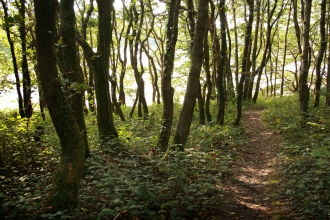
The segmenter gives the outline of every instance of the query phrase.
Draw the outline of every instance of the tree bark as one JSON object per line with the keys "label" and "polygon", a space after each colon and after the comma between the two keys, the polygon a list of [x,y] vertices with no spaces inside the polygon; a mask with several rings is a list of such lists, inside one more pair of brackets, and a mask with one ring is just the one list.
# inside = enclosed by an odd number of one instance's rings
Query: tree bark
{"label": "tree bark", "polygon": [[208,20],[208,0],[199,0],[198,13],[195,32],[194,37],[193,51],[191,67],[190,68],[188,82],[183,104],[179,117],[179,120],[173,142],[174,146],[178,146],[179,150],[183,151],[190,129],[194,108],[196,101],[197,96],[199,79],[203,58],[203,44],[204,36],[206,33],[206,28],[205,24]]}
{"label": "tree bark", "polygon": [[242,105],[243,91],[243,87],[246,75],[248,64],[249,63],[251,50],[250,51],[251,42],[252,26],[253,22],[254,6],[254,0],[247,0],[247,1],[249,8],[249,17],[248,22],[246,26],[245,37],[244,44],[244,48],[242,64],[242,71],[241,76],[239,82],[237,86],[237,92],[236,105],[237,109],[236,118],[234,122],[234,125],[239,125],[241,119],[242,113]]}
{"label": "tree bark", "polygon": [[84,51],[86,58],[90,60],[92,64],[94,73],[95,91],[96,98],[97,104],[97,118],[99,135],[99,139],[103,142],[118,137],[118,133],[114,125],[113,116],[113,111],[112,104],[110,96],[109,81],[110,78],[109,73],[109,67],[110,65],[109,60],[110,56],[111,30],[112,30],[111,26],[112,0],[97,0],[98,10],[98,44],[96,53],[92,50],[91,46],[76,32],[76,39]]}
{"label": "tree bark", "polygon": [[25,0],[20,0],[20,8],[19,6],[20,13],[22,17],[22,22],[21,20],[19,29],[21,42],[22,54],[22,58],[21,65],[23,80],[23,95],[24,105],[25,117],[29,119],[32,115],[33,110],[31,100],[31,81],[30,74],[28,66],[27,53],[26,32],[25,17],[26,11]]}
{"label": "tree bark", "polygon": [[226,33],[227,35],[226,28],[226,23],[225,4],[225,0],[220,0],[219,9],[220,19],[220,23],[221,29],[220,27],[221,35],[221,48],[220,53],[221,57],[218,69],[217,85],[218,91],[218,106],[217,123],[221,125],[225,124],[224,123],[225,110],[226,102],[226,94],[224,84],[224,79],[226,75],[227,65],[227,44]]}
{"label": "tree bark", "polygon": [[[208,34],[205,34],[204,39],[204,70],[206,74],[206,80],[207,92],[205,100],[205,110],[207,121],[210,122],[212,121],[212,117],[210,111],[210,105],[212,93],[212,85],[210,69],[210,60],[209,62],[210,57],[209,53],[210,53],[209,49],[208,38]],[[210,20],[209,22],[211,22]]]}
{"label": "tree bark", "polygon": [[39,0],[34,0],[36,21],[36,42],[38,69],[43,90],[44,97],[46,101],[49,112],[60,141],[62,154],[60,163],[53,178],[53,189],[49,196],[47,201],[42,211],[47,212],[55,212],[61,210],[73,210],[78,205],[78,193],[83,172],[85,157],[84,142],[77,124],[71,112],[71,110],[62,91],[61,85],[57,71],[55,52],[55,24],[57,0],[51,0],[47,1]]}
{"label": "tree bark", "polygon": [[289,28],[291,16],[292,2],[290,5],[289,11],[287,24],[286,28],[284,41],[283,56],[282,70],[281,75],[280,95],[282,97],[284,94],[284,83],[285,77],[284,79],[285,69],[286,62],[287,50],[287,43]]}
{"label": "tree bark", "polygon": [[327,45],[325,26],[326,14],[326,0],[322,0],[321,4],[321,8],[320,27],[320,47],[316,63],[315,70],[316,77],[315,81],[314,96],[314,103],[313,107],[315,108],[319,106],[320,98],[320,93],[322,80],[321,67],[326,49]]}
{"label": "tree bark", "polygon": [[18,70],[17,60],[13,41],[10,34],[10,28],[9,28],[11,25],[9,21],[8,9],[7,4],[3,1],[5,0],[0,0],[1,3],[3,7],[4,12],[5,24],[5,28],[7,39],[9,43],[11,54],[14,71],[15,78],[16,82],[15,81],[16,87],[18,98],[19,113],[22,119],[23,118],[25,117],[25,112],[24,108],[23,99],[21,92],[21,87],[19,75]]}
{"label": "tree bark", "polygon": [[171,84],[174,65],[175,49],[178,36],[178,24],[179,12],[181,0],[171,0],[170,3],[169,14],[167,24],[167,28],[166,37],[167,41],[166,46],[166,51],[164,57],[164,70],[162,75],[161,86],[163,101],[162,124],[157,145],[164,153],[167,149],[171,133],[172,126],[173,120],[173,101],[174,89]]}
{"label": "tree bark", "polygon": [[76,23],[74,8],[74,0],[60,0],[60,16],[61,22],[60,29],[60,33],[62,40],[62,44],[66,46],[61,47],[62,51],[63,64],[64,70],[64,77],[69,80],[69,87],[67,88],[69,95],[69,102],[75,119],[80,129],[81,134],[82,134],[85,146],[85,156],[86,158],[90,156],[89,143],[88,145],[87,133],[84,116],[83,107],[83,97],[84,89],[82,89],[82,85],[84,82],[83,76],[80,67],[77,52],[75,36],[75,21]]}
{"label": "tree bark", "polygon": [[309,34],[310,28],[310,24],[311,10],[312,0],[305,0],[305,7],[303,35],[303,46],[302,51],[301,64],[299,80],[299,95],[300,107],[303,119],[303,125],[308,113],[309,93],[308,83],[309,63],[309,51],[310,45],[309,41],[310,37]]}
{"label": "tree bark", "polygon": [[255,90],[254,95],[252,99],[253,102],[256,103],[258,97],[260,85],[260,81],[263,70],[267,64],[272,48],[272,43],[273,43],[271,39],[275,36],[276,30],[272,36],[272,30],[274,26],[278,21],[283,12],[284,6],[284,5],[283,1],[280,9],[277,15],[273,21],[271,21],[276,10],[277,5],[277,1],[276,0],[271,11],[270,9],[270,2],[268,2],[267,10],[268,12],[267,26],[266,37],[266,42],[264,51],[261,63],[258,69],[258,77]]}

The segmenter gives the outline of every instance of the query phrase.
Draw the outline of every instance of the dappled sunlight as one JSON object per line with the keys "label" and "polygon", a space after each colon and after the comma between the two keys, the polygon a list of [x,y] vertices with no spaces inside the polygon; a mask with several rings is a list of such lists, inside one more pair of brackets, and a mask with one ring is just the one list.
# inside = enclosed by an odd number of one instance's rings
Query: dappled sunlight
{"label": "dappled sunlight", "polygon": [[[248,111],[245,116],[245,124],[250,141],[239,153],[239,159],[234,164],[232,168],[234,173],[229,178],[227,184],[225,184],[225,190],[228,191],[232,198],[234,204],[230,204],[238,209],[237,215],[241,215],[240,213],[245,213],[244,216],[248,219],[249,214],[247,212],[253,213],[257,219],[270,219],[274,210],[272,202],[269,195],[270,187],[268,183],[269,178],[274,174],[274,169],[276,165],[276,149],[279,143],[279,136],[265,129],[260,122],[260,112],[256,111]],[[233,218],[235,218],[236,214],[233,214]]]}

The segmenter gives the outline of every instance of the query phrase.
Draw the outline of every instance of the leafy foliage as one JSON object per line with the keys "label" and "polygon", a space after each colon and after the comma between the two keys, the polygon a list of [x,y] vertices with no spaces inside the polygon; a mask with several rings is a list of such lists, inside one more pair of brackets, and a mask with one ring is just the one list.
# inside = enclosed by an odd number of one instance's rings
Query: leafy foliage
{"label": "leafy foliage", "polygon": [[279,171],[282,176],[280,195],[285,198],[287,203],[293,210],[297,214],[300,219],[327,219],[330,212],[330,158],[329,115],[330,111],[323,111],[323,109],[313,109],[310,113],[306,127],[301,127],[299,109],[299,105],[290,105],[287,103],[298,103],[298,96],[289,96],[269,101],[269,108],[264,114],[264,120],[266,124],[278,132],[282,133],[284,137],[284,144],[280,155],[283,161]]}
{"label": "leafy foliage", "polygon": [[[51,214],[37,213],[51,189],[52,174],[58,162],[59,156],[59,142],[50,121],[42,122],[39,117],[33,117],[29,123],[30,130],[26,130],[26,121],[19,119],[15,113],[5,113],[1,115],[1,138],[4,151],[0,179],[1,191],[0,198],[1,202],[0,215],[7,219],[20,218],[27,218],[31,219],[39,217],[50,219],[111,219],[115,218],[124,219],[185,219],[202,218],[216,212],[223,202],[222,178],[229,168],[230,162],[237,158],[236,150],[247,141],[242,128],[238,128],[227,125],[222,127],[211,123],[207,125],[200,125],[194,122],[185,152],[170,151],[165,158],[163,153],[157,151],[155,145],[161,123],[160,113],[161,105],[153,105],[149,107],[151,113],[148,119],[131,118],[125,122],[116,117],[116,123],[120,137],[99,148],[95,114],[87,114],[86,119],[89,140],[92,150],[92,157],[86,161],[85,175],[81,186],[78,210],[64,210]],[[41,126],[45,129],[38,142],[32,140],[36,126]],[[175,119],[179,113],[180,105],[176,104]],[[124,113],[128,115],[129,107],[123,107]],[[31,149],[32,154],[28,153],[27,148]]]}

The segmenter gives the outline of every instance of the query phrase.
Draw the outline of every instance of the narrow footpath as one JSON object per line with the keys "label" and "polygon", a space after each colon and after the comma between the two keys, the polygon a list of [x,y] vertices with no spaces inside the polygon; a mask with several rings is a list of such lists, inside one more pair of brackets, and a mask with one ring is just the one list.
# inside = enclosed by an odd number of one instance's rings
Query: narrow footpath
{"label": "narrow footpath", "polygon": [[232,220],[239,219],[249,220],[266,219],[268,220],[287,219],[279,214],[274,201],[271,196],[276,186],[276,182],[274,179],[274,171],[276,166],[277,150],[280,144],[280,135],[272,132],[263,126],[261,122],[261,110],[250,110],[244,113],[244,118],[243,123],[247,130],[250,142],[243,149],[238,150],[239,159],[234,162],[232,166],[231,171],[226,177],[223,187],[226,192],[224,195],[224,203],[221,212],[221,216],[219,219],[227,220],[228,219]]}

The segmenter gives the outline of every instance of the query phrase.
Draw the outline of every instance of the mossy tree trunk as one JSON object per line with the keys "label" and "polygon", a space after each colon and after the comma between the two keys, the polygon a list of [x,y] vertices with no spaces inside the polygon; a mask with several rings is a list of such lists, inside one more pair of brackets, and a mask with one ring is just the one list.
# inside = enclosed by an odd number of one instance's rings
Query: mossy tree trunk
{"label": "mossy tree trunk", "polygon": [[44,212],[54,212],[58,210],[72,210],[78,205],[78,193],[83,172],[85,157],[84,142],[78,126],[72,114],[61,87],[56,65],[55,46],[55,25],[57,1],[53,0],[46,1],[42,0],[34,0],[36,21],[36,32],[37,68],[40,75],[40,79],[43,90],[43,94],[47,104],[48,109],[61,144],[61,160],[53,179],[53,188],[43,209]]}
{"label": "mossy tree trunk", "polygon": [[69,80],[69,87],[67,88],[69,95],[69,100],[72,111],[75,119],[80,129],[81,134],[82,134],[85,146],[85,154],[86,158],[90,156],[89,143],[88,145],[87,133],[84,116],[83,109],[83,96],[84,90],[82,85],[84,82],[83,76],[79,64],[75,36],[75,21],[76,23],[74,8],[74,0],[60,0],[60,17],[61,21],[60,30],[60,34],[62,38],[62,44],[66,46],[61,47],[62,51],[63,64],[64,70],[64,77]]}

